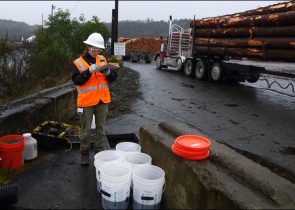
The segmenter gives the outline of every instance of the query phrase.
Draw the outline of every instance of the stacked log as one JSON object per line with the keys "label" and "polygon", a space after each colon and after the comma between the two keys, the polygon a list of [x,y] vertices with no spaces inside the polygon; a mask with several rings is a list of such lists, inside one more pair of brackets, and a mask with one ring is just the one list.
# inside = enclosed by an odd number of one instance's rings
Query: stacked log
{"label": "stacked log", "polygon": [[294,38],[286,37],[277,37],[279,38],[270,37],[266,38],[262,37],[261,38],[256,38],[249,39],[243,38],[196,38],[195,43],[198,46],[222,47],[243,48],[256,48],[260,49],[264,48],[271,49],[276,49],[280,48],[285,49],[295,49],[295,40]]}
{"label": "stacked log", "polygon": [[125,42],[129,40],[131,38],[123,37],[118,37],[118,42]]}
{"label": "stacked log", "polygon": [[295,10],[294,9],[295,7],[295,2],[293,1],[288,2],[280,3],[256,9],[243,12],[237,13],[231,15],[227,15],[210,18],[205,18],[201,20],[204,21],[212,21],[212,19],[222,19],[239,17],[243,16],[244,17],[246,16],[261,15],[269,14],[278,13]]}
{"label": "stacked log", "polygon": [[194,54],[199,54],[209,56],[232,56],[237,57],[255,58],[267,60],[284,61],[295,62],[295,0],[289,2],[285,2],[240,13],[191,21],[190,25],[194,30]]}
{"label": "stacked log", "polygon": [[293,37],[295,33],[295,25],[290,25],[292,26],[285,26],[263,27],[246,27],[224,28],[212,28],[196,29],[195,32],[195,36],[198,37],[203,37],[203,38],[207,37],[222,38],[233,38],[237,37],[241,38],[262,37]]}
{"label": "stacked log", "polygon": [[161,45],[161,41],[160,38],[130,38],[126,41],[125,42],[126,52],[135,52],[139,53],[139,52],[143,53],[147,53],[151,55],[155,55],[159,50]]}

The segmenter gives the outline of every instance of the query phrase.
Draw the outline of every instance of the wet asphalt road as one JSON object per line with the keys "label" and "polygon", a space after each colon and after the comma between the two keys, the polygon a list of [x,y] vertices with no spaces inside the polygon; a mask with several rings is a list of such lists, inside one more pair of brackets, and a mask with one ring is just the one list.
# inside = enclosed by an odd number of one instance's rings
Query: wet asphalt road
{"label": "wet asphalt road", "polygon": [[[184,75],[172,69],[155,70],[155,64],[125,63],[126,66],[140,73],[140,89],[143,97],[135,101],[132,113],[108,121],[107,131],[110,133],[119,133],[138,132],[139,127],[146,124],[154,124],[164,121],[180,121],[191,125],[200,130],[208,137],[223,143],[263,165],[268,167],[273,171],[295,183],[295,101],[294,93],[291,97],[287,95],[268,90],[261,80],[253,84],[244,83],[238,84],[217,84],[206,81],[199,81],[193,78],[184,76]],[[287,89],[287,94],[292,95],[291,91]]]}

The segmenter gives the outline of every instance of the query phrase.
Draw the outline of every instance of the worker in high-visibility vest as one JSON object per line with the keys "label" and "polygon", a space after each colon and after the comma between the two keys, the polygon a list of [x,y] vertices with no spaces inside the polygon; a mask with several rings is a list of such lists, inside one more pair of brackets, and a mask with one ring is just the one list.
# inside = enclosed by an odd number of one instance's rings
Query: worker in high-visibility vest
{"label": "worker in high-visibility vest", "polygon": [[89,166],[89,156],[91,144],[90,133],[93,116],[94,114],[95,118],[96,130],[97,136],[94,141],[95,154],[103,149],[103,143],[105,136],[105,124],[108,111],[108,106],[111,101],[111,98],[108,83],[116,80],[117,74],[114,70],[98,68],[108,63],[107,60],[102,54],[103,49],[105,49],[105,44],[102,35],[98,33],[92,33],[84,42],[86,45],[86,50],[83,55],[73,61],[73,69],[71,77],[73,82],[77,85],[77,90],[78,94],[77,101],[77,106],[82,110],[81,129],[80,143],[81,159],[81,165],[85,166]]}

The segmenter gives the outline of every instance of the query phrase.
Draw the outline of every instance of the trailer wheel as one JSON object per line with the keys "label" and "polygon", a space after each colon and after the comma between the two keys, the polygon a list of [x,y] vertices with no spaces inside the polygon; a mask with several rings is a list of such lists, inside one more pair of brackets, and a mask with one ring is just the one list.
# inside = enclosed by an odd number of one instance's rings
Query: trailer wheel
{"label": "trailer wheel", "polygon": [[133,56],[130,56],[130,62],[135,63],[133,62],[137,62],[136,61]]}
{"label": "trailer wheel", "polygon": [[161,59],[159,55],[156,57],[156,63],[155,61],[156,65],[156,69],[160,70],[162,67],[161,63]]}
{"label": "trailer wheel", "polygon": [[194,72],[194,68],[192,59],[188,59],[184,64],[184,74],[187,76],[192,76]]}
{"label": "trailer wheel", "polygon": [[176,67],[178,71],[182,71],[183,69],[183,63],[181,58],[179,58],[181,57],[177,58],[176,63]]}
{"label": "trailer wheel", "polygon": [[205,80],[207,77],[207,69],[205,64],[204,61],[201,60],[197,62],[195,68],[195,77],[200,80]]}
{"label": "trailer wheel", "polygon": [[246,78],[246,79],[249,83],[253,83],[257,82],[260,76],[260,73],[258,72],[254,73],[256,74],[252,74],[250,78]]}
{"label": "trailer wheel", "polygon": [[214,65],[212,65],[210,74],[211,78],[214,82],[218,82],[221,81],[222,75],[222,68],[220,64],[221,63],[216,63],[218,62],[214,63],[212,64]]}

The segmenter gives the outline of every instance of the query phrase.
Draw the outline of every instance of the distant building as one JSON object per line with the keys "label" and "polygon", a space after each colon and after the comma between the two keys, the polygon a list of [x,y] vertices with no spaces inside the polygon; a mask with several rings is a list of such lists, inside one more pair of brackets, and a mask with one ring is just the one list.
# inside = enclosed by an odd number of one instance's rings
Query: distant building
{"label": "distant building", "polygon": [[34,41],[36,37],[35,35],[31,36],[25,40],[27,41],[25,42],[29,42],[29,43]]}

